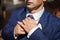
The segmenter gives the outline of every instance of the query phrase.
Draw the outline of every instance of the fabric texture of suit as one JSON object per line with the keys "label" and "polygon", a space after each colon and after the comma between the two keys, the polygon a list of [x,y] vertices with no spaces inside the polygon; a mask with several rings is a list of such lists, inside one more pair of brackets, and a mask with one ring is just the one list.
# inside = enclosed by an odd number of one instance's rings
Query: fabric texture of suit
{"label": "fabric texture of suit", "polygon": [[[58,19],[45,10],[42,16],[39,21],[39,22],[42,26],[42,30],[41,31],[39,27],[37,30],[29,37],[31,38],[27,38],[26,34],[25,36],[21,36],[21,35],[18,37],[19,38],[15,40],[17,40],[60,40],[60,19]],[[26,18],[26,9],[24,8],[20,8],[22,9],[19,9],[13,12],[11,18],[10,18],[8,23],[7,24],[3,29],[2,32],[2,38],[3,36],[4,40],[14,40],[16,39],[14,39],[14,35],[13,31],[14,33],[14,28],[17,23],[17,21],[21,21]]]}

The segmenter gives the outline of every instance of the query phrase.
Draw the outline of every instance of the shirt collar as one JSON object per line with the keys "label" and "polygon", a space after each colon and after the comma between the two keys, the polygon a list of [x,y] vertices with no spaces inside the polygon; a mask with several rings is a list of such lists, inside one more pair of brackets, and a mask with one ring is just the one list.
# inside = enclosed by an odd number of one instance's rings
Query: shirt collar
{"label": "shirt collar", "polygon": [[27,13],[26,18],[28,15],[32,15],[36,21],[37,20],[40,19],[44,11],[44,6],[43,9],[36,13],[32,14],[28,12]]}

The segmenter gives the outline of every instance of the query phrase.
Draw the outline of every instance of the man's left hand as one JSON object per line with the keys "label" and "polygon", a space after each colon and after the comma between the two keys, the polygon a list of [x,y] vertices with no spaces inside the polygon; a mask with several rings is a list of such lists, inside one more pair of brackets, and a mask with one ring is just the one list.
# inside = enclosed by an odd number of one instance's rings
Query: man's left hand
{"label": "man's left hand", "polygon": [[32,20],[29,16],[28,18],[26,18],[21,22],[19,22],[19,23],[24,30],[28,33],[29,33],[29,31],[35,27],[37,27],[37,24],[33,18]]}

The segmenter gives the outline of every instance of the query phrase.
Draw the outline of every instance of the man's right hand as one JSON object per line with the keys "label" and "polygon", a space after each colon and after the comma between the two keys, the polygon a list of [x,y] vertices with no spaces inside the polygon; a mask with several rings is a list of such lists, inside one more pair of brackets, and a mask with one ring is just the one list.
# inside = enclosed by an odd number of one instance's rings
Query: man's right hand
{"label": "man's right hand", "polygon": [[19,24],[17,24],[14,29],[14,33],[16,36],[21,35],[27,34],[26,33],[24,30],[24,29],[21,28]]}

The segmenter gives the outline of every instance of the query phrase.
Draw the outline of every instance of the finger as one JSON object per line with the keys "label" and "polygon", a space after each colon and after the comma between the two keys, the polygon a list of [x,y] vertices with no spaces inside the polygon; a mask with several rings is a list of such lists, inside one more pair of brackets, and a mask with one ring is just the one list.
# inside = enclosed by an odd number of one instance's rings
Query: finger
{"label": "finger", "polygon": [[28,19],[28,20],[32,21],[36,21],[35,20],[30,18],[29,16]]}
{"label": "finger", "polygon": [[21,28],[26,32],[25,30],[25,26],[22,22],[18,22]]}
{"label": "finger", "polygon": [[19,26],[20,24],[23,29],[25,27],[23,23],[22,22],[18,22],[19,24]]}
{"label": "finger", "polygon": [[19,27],[21,28],[18,30],[24,31],[23,28]]}
{"label": "finger", "polygon": [[27,24],[27,23],[24,19],[23,22],[24,25]]}
{"label": "finger", "polygon": [[19,23],[18,21],[17,28],[17,29],[23,31],[23,29]]}
{"label": "finger", "polygon": [[29,21],[35,24],[37,23],[33,18],[32,20],[29,16],[28,19],[29,20],[31,20]]}
{"label": "finger", "polygon": [[28,22],[29,21],[26,17],[25,20],[25,22]]}
{"label": "finger", "polygon": [[33,19],[30,19],[34,22],[37,22]]}
{"label": "finger", "polygon": [[23,31],[21,31],[17,34],[25,34],[25,32]]}
{"label": "finger", "polygon": [[25,32],[20,32],[21,34],[25,34]]}
{"label": "finger", "polygon": [[22,26],[20,24],[20,20],[19,22],[18,20],[17,25]]}
{"label": "finger", "polygon": [[31,20],[31,18],[29,17],[26,19]]}

